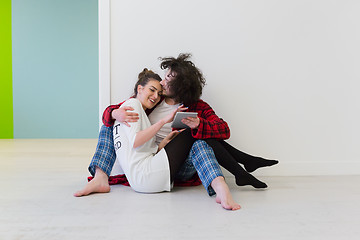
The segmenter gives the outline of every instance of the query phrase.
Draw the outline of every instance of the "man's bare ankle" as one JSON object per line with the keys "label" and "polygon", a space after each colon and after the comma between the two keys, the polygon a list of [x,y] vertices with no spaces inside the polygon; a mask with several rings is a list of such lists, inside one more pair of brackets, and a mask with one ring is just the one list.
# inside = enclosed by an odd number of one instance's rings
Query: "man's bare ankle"
{"label": "man's bare ankle", "polygon": [[221,185],[225,183],[225,181],[224,177],[220,176],[215,178],[214,178],[212,182],[211,181],[211,185],[214,189]]}

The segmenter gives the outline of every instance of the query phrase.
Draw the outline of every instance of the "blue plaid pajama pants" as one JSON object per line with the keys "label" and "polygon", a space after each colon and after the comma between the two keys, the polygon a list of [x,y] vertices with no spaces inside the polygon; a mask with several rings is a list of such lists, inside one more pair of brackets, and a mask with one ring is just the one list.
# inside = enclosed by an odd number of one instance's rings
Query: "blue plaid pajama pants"
{"label": "blue plaid pajama pants", "polygon": [[[188,180],[197,172],[199,177],[208,193],[210,197],[216,193],[211,186],[211,183],[216,177],[223,176],[221,169],[216,159],[212,149],[204,140],[197,140],[193,145],[187,159],[177,174],[176,179],[185,181]],[[107,127],[103,125],[100,130],[96,151],[88,168],[90,173],[94,176],[96,167],[98,167],[109,176],[116,160],[116,156],[113,139],[113,127]]]}
{"label": "blue plaid pajama pants", "polygon": [[212,148],[203,140],[197,140],[192,146],[189,155],[187,159],[180,170],[177,174],[182,180],[188,180],[190,173],[194,174],[196,170],[203,185],[207,191],[210,196],[215,195],[215,192],[211,186],[211,182],[217,177],[221,176],[224,177],[221,169],[217,161],[214,153]]}
{"label": "blue plaid pajama pants", "polygon": [[110,176],[113,166],[116,160],[116,154],[114,146],[113,137],[113,128],[111,127],[107,127],[103,124],[100,130],[96,151],[88,168],[89,172],[94,176],[96,167],[98,167],[103,171],[109,176]]}

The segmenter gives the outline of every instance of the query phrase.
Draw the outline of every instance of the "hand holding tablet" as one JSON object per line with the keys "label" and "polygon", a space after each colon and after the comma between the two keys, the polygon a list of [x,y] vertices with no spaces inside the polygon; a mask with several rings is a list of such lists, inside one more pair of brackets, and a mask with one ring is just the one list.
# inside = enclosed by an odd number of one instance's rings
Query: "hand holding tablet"
{"label": "hand holding tablet", "polygon": [[172,123],[171,127],[174,128],[188,128],[190,127],[183,123],[182,124],[181,120],[188,117],[197,117],[197,112],[177,112]]}

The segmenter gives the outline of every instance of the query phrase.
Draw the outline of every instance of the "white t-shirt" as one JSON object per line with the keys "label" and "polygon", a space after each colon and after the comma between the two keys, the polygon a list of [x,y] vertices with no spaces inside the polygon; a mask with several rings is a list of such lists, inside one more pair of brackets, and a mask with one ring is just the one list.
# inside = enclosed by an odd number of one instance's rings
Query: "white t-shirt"
{"label": "white t-shirt", "polygon": [[[174,110],[180,106],[180,104],[170,105],[165,102],[165,100],[163,100],[151,113],[148,117],[150,121],[151,124],[154,124],[169,114]],[[167,123],[160,129],[156,135],[156,143],[158,144],[172,131],[171,124],[172,123]]]}
{"label": "white t-shirt", "polygon": [[130,106],[134,108],[134,112],[139,113],[139,120],[134,123],[130,123],[130,128],[116,120],[113,129],[114,142],[117,159],[127,178],[131,186],[135,191],[149,193],[154,192],[169,191],[171,190],[169,165],[167,155],[164,148],[156,154],[158,147],[155,141],[155,136],[150,140],[141,146],[133,149],[133,146],[137,132],[141,131],[151,126],[151,124],[139,100],[132,98],[123,103],[121,107]]}

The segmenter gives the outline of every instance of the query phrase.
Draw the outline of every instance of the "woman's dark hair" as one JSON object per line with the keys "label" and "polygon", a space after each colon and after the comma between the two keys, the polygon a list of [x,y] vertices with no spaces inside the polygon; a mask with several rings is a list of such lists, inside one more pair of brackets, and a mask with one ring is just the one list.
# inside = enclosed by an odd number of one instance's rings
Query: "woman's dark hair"
{"label": "woman's dark hair", "polygon": [[138,76],[138,80],[136,84],[135,83],[134,92],[134,97],[136,97],[138,92],[137,93],[137,89],[139,85],[144,86],[151,80],[149,79],[159,80],[157,81],[162,81],[161,77],[157,74],[152,71],[147,69],[148,68],[144,68],[142,72],[140,72]]}
{"label": "woman's dark hair", "polygon": [[174,79],[169,82],[169,88],[172,95],[171,97],[176,101],[185,105],[191,104],[199,100],[202,94],[202,90],[206,82],[201,72],[189,59],[192,55],[188,53],[182,53],[176,58],[170,57],[158,58],[162,61],[160,65],[161,69],[168,69],[176,75]]}

